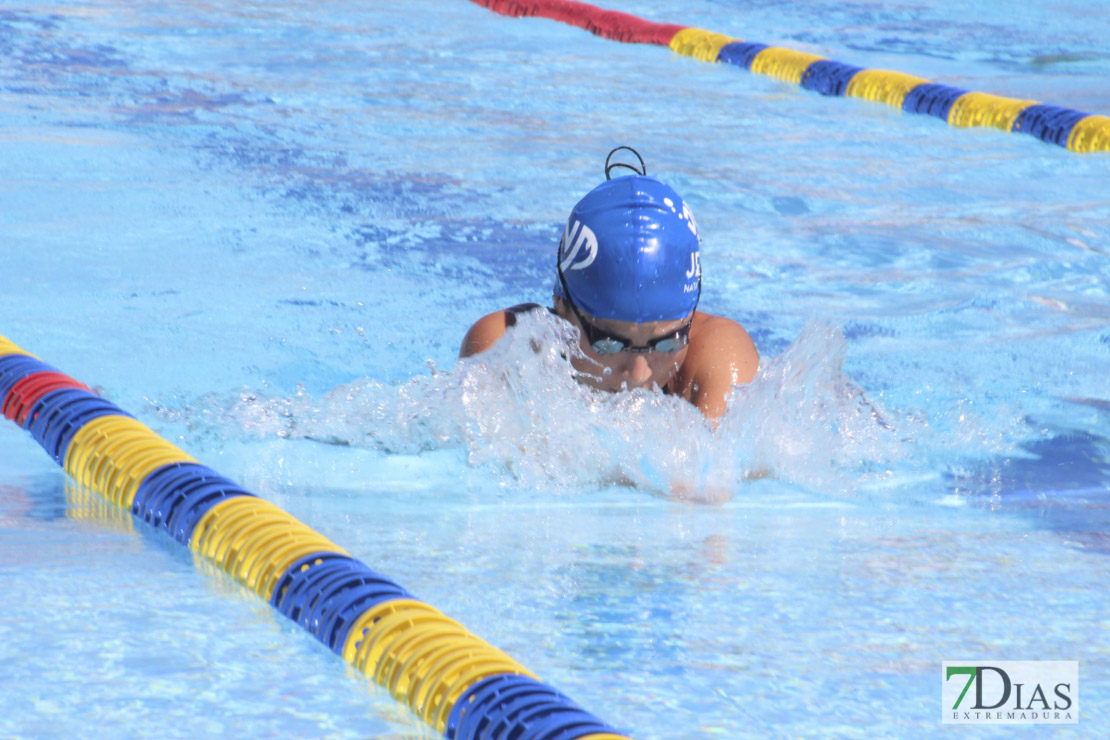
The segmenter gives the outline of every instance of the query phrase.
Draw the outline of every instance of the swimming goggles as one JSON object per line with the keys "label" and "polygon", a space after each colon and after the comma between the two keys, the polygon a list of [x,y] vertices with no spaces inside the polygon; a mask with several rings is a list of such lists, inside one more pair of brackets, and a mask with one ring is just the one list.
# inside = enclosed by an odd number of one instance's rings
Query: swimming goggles
{"label": "swimming goggles", "polygon": [[592,350],[600,355],[616,354],[621,352],[642,353],[654,352],[673,353],[688,345],[692,319],[674,332],[648,340],[645,345],[634,345],[629,338],[603,330],[585,318],[572,299],[561,268],[557,264],[557,272],[565,298],[579,322],[588,343]]}

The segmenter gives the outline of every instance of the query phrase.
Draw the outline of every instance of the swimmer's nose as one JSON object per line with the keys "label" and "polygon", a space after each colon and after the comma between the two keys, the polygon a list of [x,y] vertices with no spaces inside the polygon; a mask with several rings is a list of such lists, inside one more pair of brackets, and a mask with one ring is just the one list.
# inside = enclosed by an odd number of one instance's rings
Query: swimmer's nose
{"label": "swimmer's nose", "polygon": [[626,374],[631,384],[637,386],[641,386],[647,383],[652,378],[652,369],[645,354],[641,353],[634,353],[626,369]]}

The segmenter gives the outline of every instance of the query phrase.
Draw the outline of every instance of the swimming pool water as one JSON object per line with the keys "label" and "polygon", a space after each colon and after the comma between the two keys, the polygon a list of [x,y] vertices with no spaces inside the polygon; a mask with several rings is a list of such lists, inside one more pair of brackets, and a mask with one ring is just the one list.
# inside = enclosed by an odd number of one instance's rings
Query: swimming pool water
{"label": "swimming pool water", "polygon": [[[1107,156],[1083,156],[996,130],[961,130],[857,100],[828,99],[723,65],[702,64],[655,47],[616,44],[548,20],[503,18],[468,2],[220,4],[105,0],[0,7],[0,334],[92,386],[215,469],[272,501],[464,624],[633,738],[939,735],[939,662],[952,659],[1080,660],[1082,719],[1057,735],[1101,737],[1108,691],[1106,617],[1110,327]],[[435,737],[414,715],[236,584],[72,485],[21,429],[0,424],[0,735],[28,737],[198,736]],[[559,329],[539,321],[496,350],[513,368],[503,387],[477,362],[454,364],[460,337],[481,313],[550,295],[552,250],[570,206],[599,179],[605,152],[627,142],[689,201],[704,235],[705,308],[747,325],[765,362],[716,433],[679,403],[647,394],[598,399],[569,383],[551,355],[532,356],[525,333],[547,338]],[[612,2],[607,7],[983,91],[1109,114],[1107,23],[1097,4],[824,3]],[[674,478],[698,483],[686,503],[667,497]]]}

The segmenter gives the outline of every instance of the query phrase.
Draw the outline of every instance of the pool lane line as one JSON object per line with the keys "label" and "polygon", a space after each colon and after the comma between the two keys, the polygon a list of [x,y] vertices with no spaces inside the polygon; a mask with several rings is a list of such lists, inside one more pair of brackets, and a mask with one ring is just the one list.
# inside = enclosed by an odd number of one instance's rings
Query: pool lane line
{"label": "pool lane line", "polygon": [[413,709],[424,721],[452,740],[629,740],[456,621],[416,598],[394,581],[372,569],[283,510],[216,473],[89,388],[0,336],[0,412],[26,430],[74,480],[198,553],[265,600]]}
{"label": "pool lane line", "polygon": [[1015,99],[953,87],[894,71],[862,68],[827,59],[819,55],[742,40],[696,28],[648,21],[639,17],[573,0],[470,0],[501,15],[516,17],[531,16],[546,18],[573,25],[610,40],[667,46],[677,53],[711,63],[720,62],[735,65],[756,73],[789,82],[826,96],[862,98],[898,108],[906,112],[934,116],[958,128],[989,127],[1005,131],[1025,133],[1077,153],[1110,152],[1110,118],[1031,100]]}

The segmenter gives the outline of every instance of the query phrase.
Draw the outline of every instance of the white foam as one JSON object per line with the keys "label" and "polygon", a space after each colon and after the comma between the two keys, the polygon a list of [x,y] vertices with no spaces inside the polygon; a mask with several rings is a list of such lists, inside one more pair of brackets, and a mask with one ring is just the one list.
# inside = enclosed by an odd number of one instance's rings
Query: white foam
{"label": "white foam", "polygon": [[978,439],[983,456],[997,450],[985,441],[1006,438],[1011,419],[989,427],[958,408],[955,436],[947,417],[936,427],[922,413],[882,409],[842,370],[849,347],[838,328],[812,321],[780,356],[765,358],[754,382],[735,389],[727,414],[714,426],[686,401],[649,390],[610,394],[579,385],[566,354],[576,343],[575,329],[543,311],[520,316],[516,327],[486,353],[459,361],[451,371],[437,369],[393,385],[368,378],[338,387],[320,399],[301,392],[289,398],[268,398],[252,390],[225,397],[209,396],[177,410],[162,409],[163,416],[184,418],[197,434],[310,439],[399,455],[416,455],[434,450],[463,448],[470,466],[492,470],[500,485],[565,493],[625,485],[656,495],[697,503],[721,504],[742,493],[750,481],[771,476],[822,494],[884,496],[897,495],[899,481],[930,480],[936,458],[951,459],[954,450],[966,455]]}

